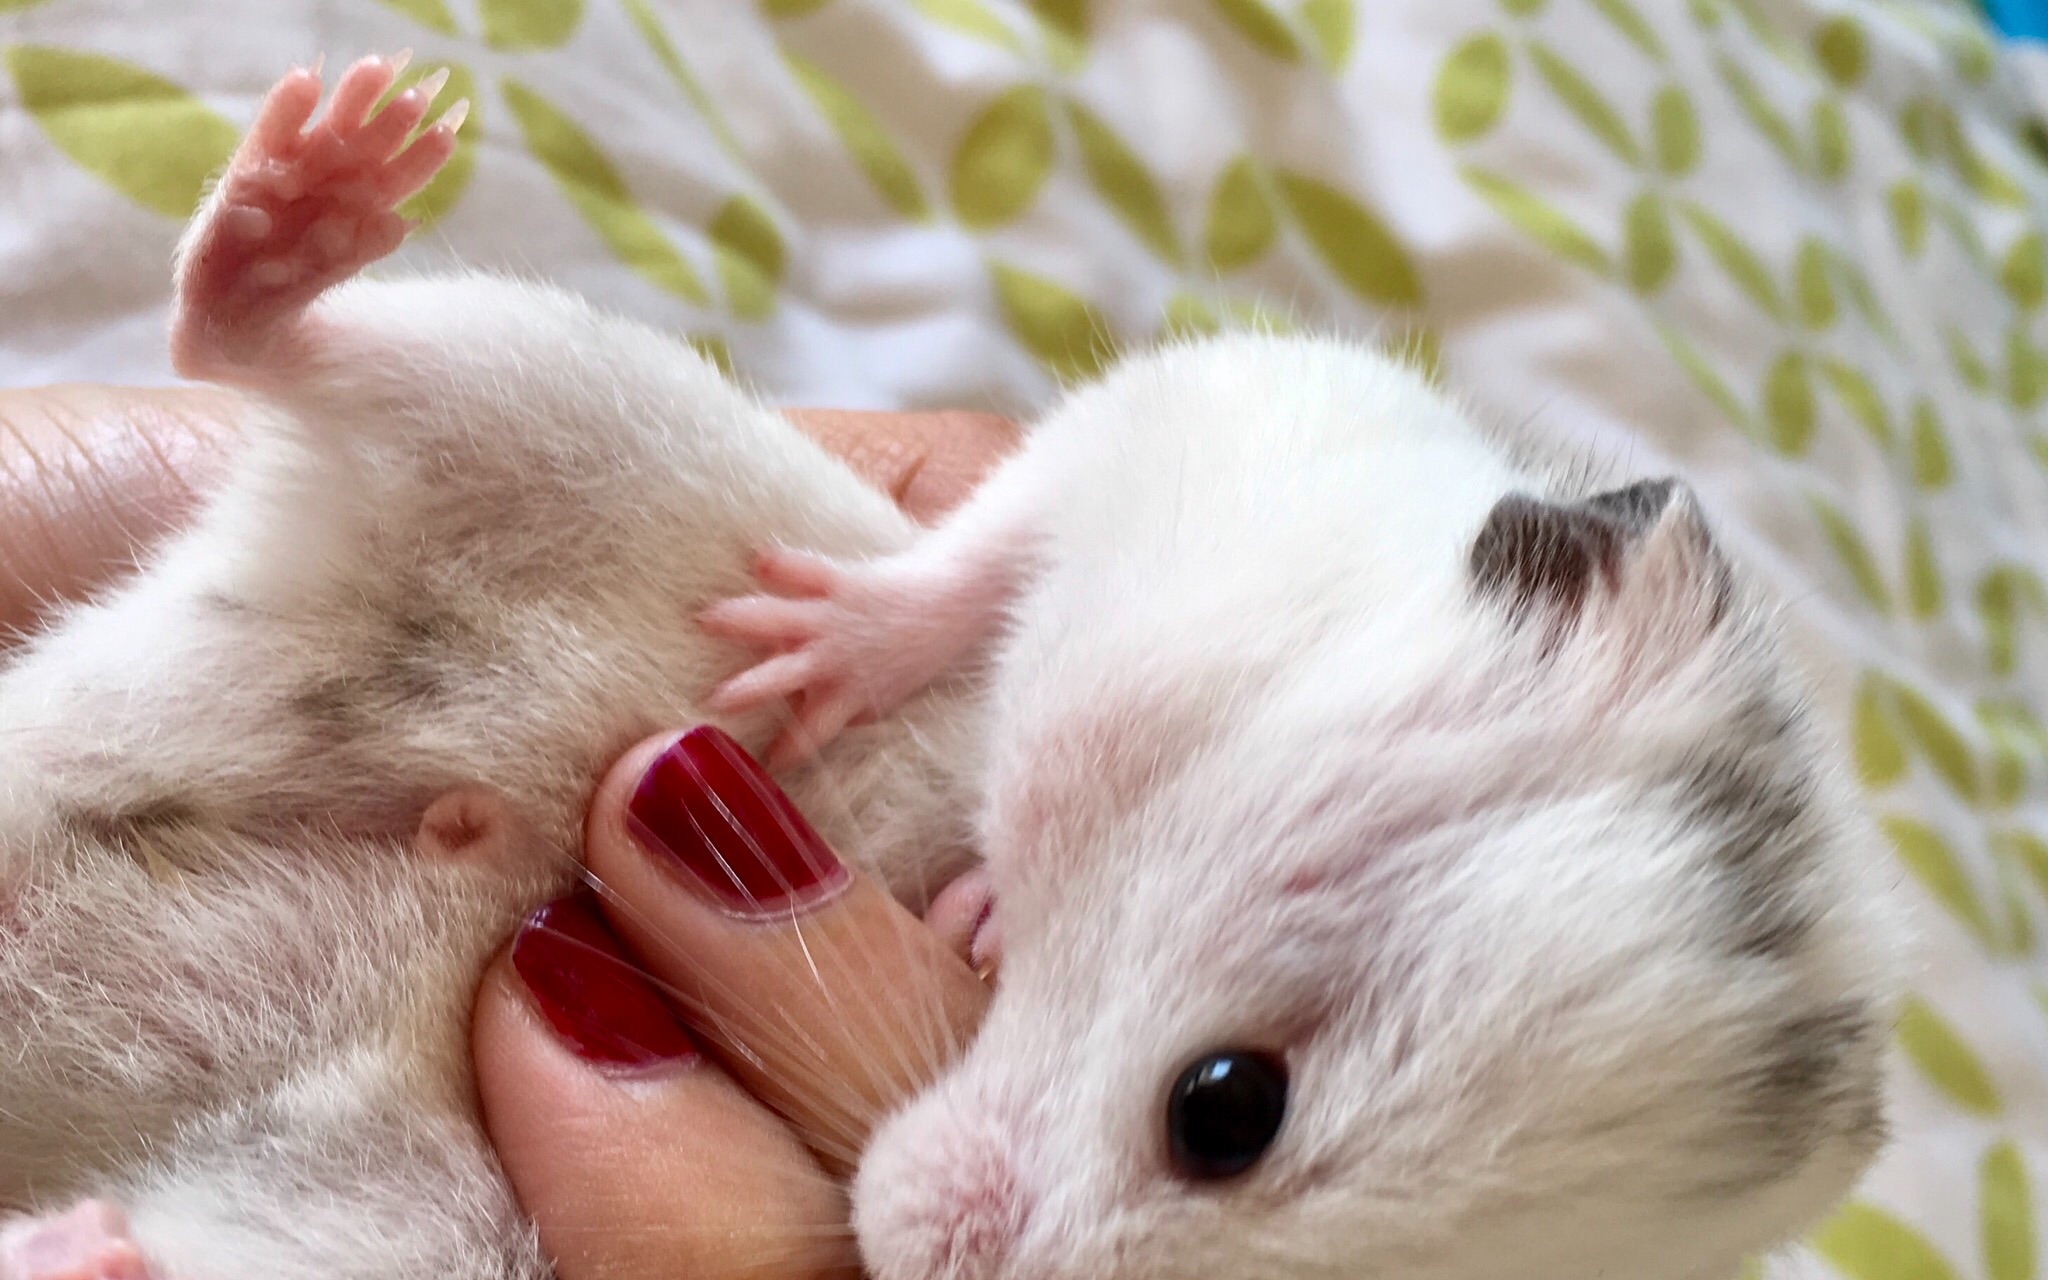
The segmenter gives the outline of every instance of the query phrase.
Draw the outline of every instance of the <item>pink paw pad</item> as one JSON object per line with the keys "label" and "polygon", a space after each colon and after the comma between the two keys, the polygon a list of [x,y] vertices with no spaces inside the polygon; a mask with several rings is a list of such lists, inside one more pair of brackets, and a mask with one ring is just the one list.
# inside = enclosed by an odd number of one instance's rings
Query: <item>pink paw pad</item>
{"label": "pink paw pad", "polygon": [[181,265],[179,329],[186,337],[202,332],[222,339],[278,319],[397,247],[410,229],[395,207],[427,184],[453,153],[455,132],[466,115],[467,102],[459,102],[424,132],[419,128],[447,78],[445,70],[428,77],[371,113],[405,65],[405,59],[369,57],[344,71],[323,114],[318,114],[322,86],[318,67],[292,71],[272,88],[189,240]]}
{"label": "pink paw pad", "polygon": [[152,1280],[154,1272],[130,1237],[127,1219],[118,1207],[105,1201],[86,1201],[61,1214],[21,1221],[0,1229],[0,1280]]}

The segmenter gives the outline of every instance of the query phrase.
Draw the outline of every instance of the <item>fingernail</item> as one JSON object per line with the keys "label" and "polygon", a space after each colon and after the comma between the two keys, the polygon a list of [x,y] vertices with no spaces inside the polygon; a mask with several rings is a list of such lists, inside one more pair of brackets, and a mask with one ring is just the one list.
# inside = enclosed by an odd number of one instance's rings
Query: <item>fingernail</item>
{"label": "fingernail", "polygon": [[519,929],[511,948],[512,965],[556,1035],[581,1058],[604,1066],[636,1069],[685,1063],[700,1056],[683,1026],[624,950],[601,916],[594,894],[583,890],[540,909]]}
{"label": "fingernail", "polygon": [[725,909],[742,917],[767,917],[818,903],[850,880],[844,866],[760,766],[728,734],[705,725],[684,735],[651,764],[628,806],[628,827],[645,848],[683,871]]}

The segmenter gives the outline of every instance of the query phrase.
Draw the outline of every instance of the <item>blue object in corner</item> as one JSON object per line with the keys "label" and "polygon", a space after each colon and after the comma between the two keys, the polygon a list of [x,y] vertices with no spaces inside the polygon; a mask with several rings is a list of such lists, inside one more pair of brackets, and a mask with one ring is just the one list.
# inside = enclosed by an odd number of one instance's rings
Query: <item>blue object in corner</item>
{"label": "blue object in corner", "polygon": [[2048,0],[1978,0],[1990,22],[2007,38],[2048,41]]}

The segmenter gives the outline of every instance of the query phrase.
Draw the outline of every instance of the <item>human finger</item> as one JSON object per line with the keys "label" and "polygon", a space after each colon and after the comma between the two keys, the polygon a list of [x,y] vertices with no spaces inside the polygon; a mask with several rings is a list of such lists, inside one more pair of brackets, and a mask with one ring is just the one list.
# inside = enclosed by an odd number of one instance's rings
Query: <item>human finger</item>
{"label": "human finger", "polygon": [[784,1115],[830,1171],[852,1170],[873,1126],[939,1075],[961,1051],[987,1006],[988,988],[953,950],[884,891],[840,861],[753,759],[724,733],[707,725],[674,738],[650,740],[626,754],[602,783],[588,813],[584,856],[616,929],[681,1003],[686,1018],[749,1091]]}

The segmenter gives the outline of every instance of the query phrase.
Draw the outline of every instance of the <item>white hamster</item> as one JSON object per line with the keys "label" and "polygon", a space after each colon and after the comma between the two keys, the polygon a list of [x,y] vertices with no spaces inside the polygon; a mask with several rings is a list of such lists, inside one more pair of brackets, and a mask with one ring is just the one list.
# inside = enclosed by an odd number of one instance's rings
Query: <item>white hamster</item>
{"label": "white hamster", "polygon": [[[404,238],[394,206],[447,159],[455,121],[420,131],[432,86],[369,114],[395,69],[369,58],[345,72],[323,114],[317,72],[282,79],[182,246],[173,351],[185,373],[248,389],[276,412],[228,488],[131,583],[64,616],[0,671],[0,1021],[20,1046],[0,1058],[0,1271],[5,1280],[320,1280],[544,1276],[547,1268],[482,1142],[468,1086],[465,1008],[482,960],[524,913],[569,882],[582,808],[597,771],[640,734],[711,717],[760,750],[798,696],[788,787],[836,847],[912,901],[983,861],[1003,941],[1002,983],[982,1033],[961,1063],[876,1135],[852,1188],[856,1233],[875,1280],[1308,1280],[1313,1277],[1722,1276],[1841,1196],[1879,1147],[1896,920],[1848,787],[1781,665],[1769,624],[1682,485],[1654,480],[1601,491],[1525,463],[1400,363],[1342,342],[1241,335],[1134,357],[1057,408],[959,514],[928,535],[682,344],[545,289],[488,278],[351,282]],[[509,797],[526,838],[460,843],[436,817],[475,783]]]}

